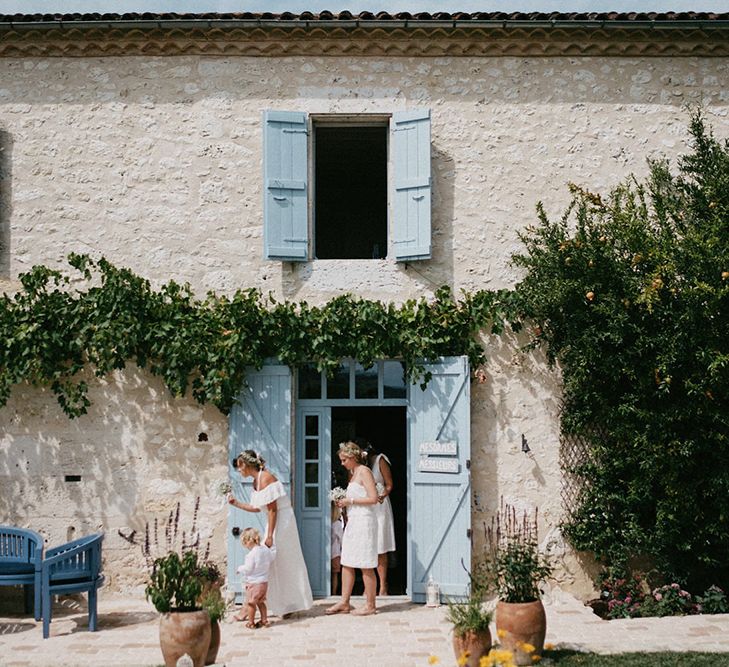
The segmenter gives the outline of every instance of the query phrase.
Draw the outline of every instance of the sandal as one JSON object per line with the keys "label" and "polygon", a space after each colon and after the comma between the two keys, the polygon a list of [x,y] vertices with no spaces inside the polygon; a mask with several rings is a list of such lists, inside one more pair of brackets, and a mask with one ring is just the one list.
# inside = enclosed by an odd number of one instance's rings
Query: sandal
{"label": "sandal", "polygon": [[266,620],[267,621],[261,621],[256,625],[259,627],[268,627],[271,625],[270,621]]}
{"label": "sandal", "polygon": [[258,626],[258,624],[249,622],[248,620],[245,624],[245,627],[251,629],[256,629]]}

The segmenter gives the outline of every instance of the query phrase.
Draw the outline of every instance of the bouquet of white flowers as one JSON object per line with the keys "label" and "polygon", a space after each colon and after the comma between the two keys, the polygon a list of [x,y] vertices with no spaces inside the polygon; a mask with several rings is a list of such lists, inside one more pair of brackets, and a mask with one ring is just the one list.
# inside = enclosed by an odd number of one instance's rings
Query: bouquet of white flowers
{"label": "bouquet of white flowers", "polygon": [[378,497],[383,497],[385,493],[385,488],[383,484],[377,481],[376,485],[376,489]]}
{"label": "bouquet of white flowers", "polygon": [[329,494],[329,498],[331,502],[336,502],[345,498],[346,496],[346,490],[341,487],[337,486],[330,490]]}
{"label": "bouquet of white flowers", "polygon": [[229,481],[225,480],[219,482],[217,486],[217,491],[219,495],[227,497],[232,491],[232,486]]}

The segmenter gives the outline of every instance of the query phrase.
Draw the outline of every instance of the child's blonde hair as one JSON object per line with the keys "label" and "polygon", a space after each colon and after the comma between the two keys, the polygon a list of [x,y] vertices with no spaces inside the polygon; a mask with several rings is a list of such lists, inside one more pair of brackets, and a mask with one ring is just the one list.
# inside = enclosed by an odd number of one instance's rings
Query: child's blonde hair
{"label": "child's blonde hair", "polygon": [[241,543],[245,546],[251,544],[260,545],[261,540],[261,536],[259,531],[256,528],[250,527],[244,530],[241,535]]}
{"label": "child's blonde hair", "polygon": [[333,500],[331,506],[331,519],[332,523],[338,521],[342,515],[342,511],[340,507],[339,508]]}

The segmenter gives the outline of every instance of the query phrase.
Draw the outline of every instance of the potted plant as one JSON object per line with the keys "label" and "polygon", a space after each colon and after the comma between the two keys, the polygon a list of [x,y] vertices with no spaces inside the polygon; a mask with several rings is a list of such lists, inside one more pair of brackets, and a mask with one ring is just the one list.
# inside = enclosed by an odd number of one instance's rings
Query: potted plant
{"label": "potted plant", "polygon": [[[175,667],[178,659],[186,654],[192,659],[194,667],[204,667],[211,636],[211,621],[208,611],[202,607],[201,598],[204,586],[212,579],[219,578],[219,571],[212,572],[209,562],[201,563],[198,554],[200,539],[196,527],[199,502],[197,497],[191,527],[189,531],[179,531],[180,507],[179,502],[164,524],[164,543],[160,544],[157,519],[152,532],[147,522],[142,552],[150,568],[150,576],[145,592],[146,597],[160,613],[160,644],[166,667]],[[203,561],[207,559],[207,548]],[[181,542],[177,541],[181,532]]]}
{"label": "potted plant", "polygon": [[204,667],[211,636],[211,621],[208,612],[200,607],[198,602],[202,589],[202,585],[196,553],[188,550],[181,556],[175,552],[171,552],[166,556],[155,559],[149,583],[145,590],[146,596],[161,614],[160,623],[160,644],[166,667],[175,667],[178,659],[186,654],[192,659],[194,667]]}
{"label": "potted plant", "polygon": [[482,657],[487,656],[491,648],[492,640],[489,628],[493,613],[485,608],[483,601],[485,589],[481,580],[469,573],[471,583],[465,600],[456,601],[448,600],[448,606],[445,618],[453,624],[453,649],[459,665],[468,665],[468,667],[478,667]]}
{"label": "potted plant", "polygon": [[542,653],[546,631],[546,618],[539,587],[551,574],[552,568],[545,556],[539,552],[537,540],[537,509],[531,519],[525,511],[521,518],[517,517],[516,510],[503,502],[487,533],[488,550],[484,570],[490,584],[498,595],[496,610],[496,627],[502,646],[513,654],[514,663],[518,665],[533,664],[535,657]]}

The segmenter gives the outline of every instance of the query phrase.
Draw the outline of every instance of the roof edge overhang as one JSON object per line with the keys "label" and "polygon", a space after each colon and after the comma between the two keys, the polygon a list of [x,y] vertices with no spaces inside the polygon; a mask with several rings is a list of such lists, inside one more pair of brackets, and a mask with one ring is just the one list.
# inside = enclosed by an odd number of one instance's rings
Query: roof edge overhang
{"label": "roof edge overhang", "polygon": [[0,16],[0,57],[160,56],[184,55],[301,56],[576,56],[662,56],[729,57],[729,14],[670,15],[670,19],[647,15],[529,15],[460,15],[393,15],[360,17],[348,15],[146,15],[30,15]]}

